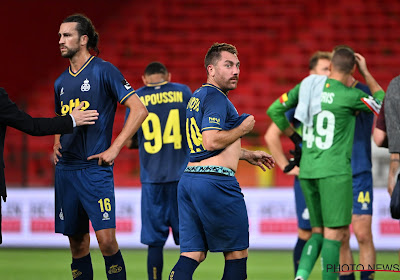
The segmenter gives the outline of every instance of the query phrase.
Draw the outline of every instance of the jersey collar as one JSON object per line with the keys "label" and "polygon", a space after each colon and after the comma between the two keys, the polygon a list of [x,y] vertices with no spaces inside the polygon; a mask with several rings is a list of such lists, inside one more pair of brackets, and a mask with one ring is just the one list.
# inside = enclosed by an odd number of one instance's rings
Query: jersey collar
{"label": "jersey collar", "polygon": [[152,87],[164,85],[168,83],[168,81],[161,81],[163,82],[153,83],[149,83],[145,85],[148,87]]}
{"label": "jersey collar", "polygon": [[93,60],[94,56],[90,56],[88,60],[85,63],[79,70],[79,71],[75,73],[71,70],[71,66],[69,66],[69,74],[73,76],[74,77],[78,76],[92,60]]}
{"label": "jersey collar", "polygon": [[211,87],[216,89],[220,92],[226,96],[228,96],[228,93],[223,92],[220,88],[212,84],[208,83],[205,83],[201,86],[204,87]]}

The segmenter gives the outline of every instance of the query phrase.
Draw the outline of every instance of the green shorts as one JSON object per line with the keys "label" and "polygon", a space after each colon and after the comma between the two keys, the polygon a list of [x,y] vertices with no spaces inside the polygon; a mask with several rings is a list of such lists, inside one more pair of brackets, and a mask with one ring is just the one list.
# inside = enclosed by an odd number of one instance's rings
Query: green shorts
{"label": "green shorts", "polygon": [[352,219],[353,194],[352,191],[352,177],[350,173],[349,175],[332,176],[330,177],[315,179],[300,179],[300,183],[310,215],[310,222],[312,227],[339,227],[349,225]]}

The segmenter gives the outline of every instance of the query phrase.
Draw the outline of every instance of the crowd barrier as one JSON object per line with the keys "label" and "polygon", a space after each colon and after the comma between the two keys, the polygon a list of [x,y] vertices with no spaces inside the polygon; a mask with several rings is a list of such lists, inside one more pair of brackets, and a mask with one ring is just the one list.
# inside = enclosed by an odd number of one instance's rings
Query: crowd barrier
{"label": "crowd barrier", "polygon": [[[46,188],[30,189],[9,188],[7,202],[2,204],[3,210],[3,247],[54,247],[69,248],[68,240],[64,235],[54,233],[54,216],[59,214],[54,212],[54,190]],[[248,211],[250,226],[250,249],[292,249],[297,239],[297,228],[294,204],[294,194],[292,188],[277,188],[265,189],[243,188]],[[124,189],[116,188],[117,238],[120,248],[145,248],[140,242],[141,219],[140,210],[140,188]],[[372,227],[375,245],[377,250],[398,250],[400,242],[400,230],[399,221],[390,218],[389,206],[390,198],[385,189],[374,189],[373,214],[373,222]],[[166,243],[166,248],[177,248],[170,236]],[[97,241],[91,228],[91,247],[97,247]],[[354,234],[351,239],[351,246],[354,250],[358,247]]]}

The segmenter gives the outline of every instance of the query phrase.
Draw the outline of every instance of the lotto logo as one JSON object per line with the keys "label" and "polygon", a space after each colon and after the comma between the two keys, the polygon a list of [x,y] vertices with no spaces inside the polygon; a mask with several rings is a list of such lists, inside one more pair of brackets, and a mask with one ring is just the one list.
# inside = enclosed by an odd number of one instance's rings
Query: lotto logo
{"label": "lotto logo", "polygon": [[[80,105],[80,101],[79,98],[74,99],[76,100],[71,99],[70,101],[69,99],[69,103],[68,105],[63,103],[63,101],[61,101],[61,114],[63,115],[70,114],[74,108]],[[90,103],[87,101],[82,101],[84,104],[82,108],[80,109],[83,111],[90,107]]]}

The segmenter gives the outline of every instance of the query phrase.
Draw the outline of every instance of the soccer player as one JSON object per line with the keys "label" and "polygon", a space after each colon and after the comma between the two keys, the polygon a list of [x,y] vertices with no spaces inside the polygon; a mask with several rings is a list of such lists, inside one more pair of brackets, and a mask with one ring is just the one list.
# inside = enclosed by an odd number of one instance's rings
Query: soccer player
{"label": "soccer player", "polygon": [[207,74],[207,82],[195,91],[188,104],[186,111],[186,132],[190,155],[189,162],[179,182],[178,191],[179,227],[181,255],[177,263],[170,273],[169,280],[191,279],[196,268],[206,257],[207,251],[214,252],[223,252],[225,259],[225,267],[222,279],[238,279],[243,280],[247,278],[246,264],[247,260],[249,243],[249,227],[246,206],[239,184],[234,176],[240,159],[245,160],[252,164],[257,165],[265,171],[265,167],[271,168],[275,165],[272,156],[262,151],[249,151],[241,148],[241,142],[240,138],[250,132],[253,128],[255,121],[253,116],[246,114],[240,116],[228,98],[228,92],[236,88],[239,77],[239,61],[236,48],[232,45],[224,43],[216,43],[211,46],[206,55],[204,61]]}
{"label": "soccer player", "polygon": [[[373,186],[371,152],[371,133],[374,120],[374,115],[368,112],[358,112],[356,118],[353,144],[351,161],[353,186],[353,212],[351,224],[359,246],[359,263],[363,265],[366,270],[369,266],[374,267],[376,260],[376,256],[371,227],[372,224]],[[340,254],[340,264],[353,264],[354,262],[349,243],[350,239],[350,230],[348,229],[342,243]],[[350,87],[359,89],[370,96],[372,95],[368,87],[356,80],[351,76],[346,84]],[[341,272],[339,280],[355,280],[354,272]],[[374,271],[365,271],[361,271],[361,280],[374,279]]]}
{"label": "soccer player", "polygon": [[[285,95],[285,102],[281,103],[279,99],[272,104],[267,112],[270,117],[285,134],[290,137],[297,147],[302,146],[302,153],[299,178],[309,212],[312,229],[312,235],[306,244],[303,250],[297,274],[295,279],[307,279],[320,252],[323,264],[322,279],[336,279],[337,274],[327,270],[328,264],[338,265],[341,242],[343,241],[352,217],[352,187],[351,154],[355,124],[355,111],[379,111],[379,103],[384,97],[383,90],[368,71],[364,57],[359,54],[355,54],[351,49],[343,47],[334,51],[331,63],[331,72],[329,76],[310,75],[297,86]],[[347,87],[347,82],[354,72],[356,67],[356,63],[374,97],[373,98],[358,89]],[[295,117],[303,123],[303,140],[292,128],[285,116],[285,111],[296,106]]]}
{"label": "soccer player", "polygon": [[[311,226],[309,220],[309,215],[304,198],[304,196],[301,190],[300,183],[298,178],[299,168],[296,164],[300,163],[293,160],[289,162],[284,153],[282,147],[280,140],[282,133],[275,123],[272,122],[265,133],[264,137],[269,149],[277,164],[283,171],[289,175],[295,175],[294,184],[295,202],[298,225],[298,238],[293,253],[294,272],[297,273],[298,264],[300,260],[302,250],[307,241],[311,236]],[[318,51],[312,55],[309,61],[309,74],[325,75],[329,75],[329,68],[331,56],[330,52]],[[300,131],[300,123],[294,117],[295,108],[294,108],[286,112],[286,116],[296,129]]]}
{"label": "soccer player", "polygon": [[[100,113],[99,118],[95,125],[89,127],[75,128],[72,134],[56,135],[53,155],[56,166],[55,177],[55,231],[68,236],[72,255],[71,271],[74,279],[93,279],[93,273],[89,249],[90,242],[89,225],[89,219],[94,229],[99,246],[105,261],[107,279],[126,279],[126,272],[124,262],[116,240],[115,231],[116,226],[114,185],[113,180],[113,163],[122,148],[138,129],[148,114],[147,110],[118,69],[111,64],[95,56],[91,55],[90,50],[98,55],[98,35],[90,19],[80,14],[76,14],[66,18],[61,25],[59,31],[59,44],[62,57],[70,59],[70,66],[57,79],[54,86],[56,114],[63,115],[69,113],[73,108],[84,102],[83,109],[96,109]],[[131,111],[121,132],[111,144],[113,124],[117,101],[128,107]]]}
{"label": "soccer player", "polygon": [[[145,69],[142,79],[145,86],[137,90],[136,93],[145,105],[149,112],[148,116],[137,133],[127,145],[130,148],[139,148],[140,164],[140,175],[142,187],[141,206],[141,243],[148,245],[148,253],[147,264],[149,280],[162,280],[163,258],[163,249],[171,228],[175,243],[179,245],[179,228],[177,194],[177,188],[179,180],[189,160],[189,150],[187,145],[185,129],[186,113],[186,107],[191,96],[191,91],[187,85],[171,82],[171,74],[161,62],[151,62]],[[130,111],[128,108],[126,112],[128,117]]]}

